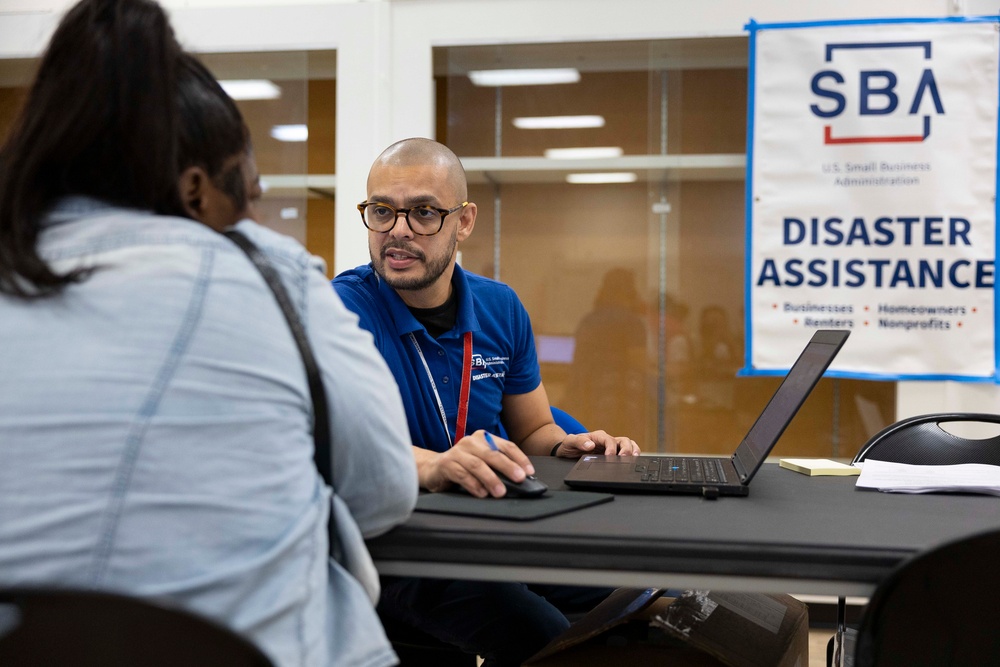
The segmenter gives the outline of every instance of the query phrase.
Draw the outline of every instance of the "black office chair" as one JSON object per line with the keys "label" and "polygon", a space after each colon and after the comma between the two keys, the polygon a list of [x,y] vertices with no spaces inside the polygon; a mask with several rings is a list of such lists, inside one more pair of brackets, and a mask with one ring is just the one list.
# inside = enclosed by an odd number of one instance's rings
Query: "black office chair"
{"label": "black office chair", "polygon": [[[942,428],[941,424],[962,422],[1000,425],[1000,415],[984,413],[932,413],[907,418],[890,425],[878,432],[865,443],[854,458],[853,463],[862,462],[869,458],[890,462],[918,465],[945,465],[975,463],[1000,465],[1000,435],[981,439],[967,438],[949,433]],[[828,665],[836,664],[839,658],[837,647],[843,644],[845,600],[841,597],[838,601],[838,632],[828,645]]]}
{"label": "black office chair", "polygon": [[11,588],[0,590],[0,665],[7,667],[34,667],[40,665],[58,665],[62,667],[175,667],[179,665],[211,665],[215,667],[273,667],[271,660],[251,642],[228,628],[190,612],[118,594],[80,590]]}
{"label": "black office chair", "polygon": [[1000,665],[1000,636],[994,615],[1000,594],[1000,574],[996,566],[996,557],[1000,550],[1000,529],[960,539],[932,549],[906,561],[878,586],[866,609],[858,632],[854,667],[971,667]]}
{"label": "black office chair", "polygon": [[934,413],[904,419],[885,428],[876,434],[863,446],[854,459],[855,464],[868,458],[898,463],[929,465],[942,465],[972,463],[1000,465],[1000,435],[990,438],[970,439],[951,434],[941,428],[940,424],[960,422],[972,422],[996,424],[1000,425],[1000,415],[980,413]]}

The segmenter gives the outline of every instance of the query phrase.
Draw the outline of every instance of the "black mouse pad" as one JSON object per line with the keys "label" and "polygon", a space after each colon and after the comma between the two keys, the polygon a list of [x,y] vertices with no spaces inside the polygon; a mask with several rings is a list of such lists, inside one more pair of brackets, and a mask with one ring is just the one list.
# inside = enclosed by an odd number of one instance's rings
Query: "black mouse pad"
{"label": "black mouse pad", "polygon": [[479,498],[459,492],[421,493],[417,501],[415,511],[524,521],[542,518],[568,512],[590,506],[608,502],[615,498],[612,494],[591,492],[550,490],[539,498]]}

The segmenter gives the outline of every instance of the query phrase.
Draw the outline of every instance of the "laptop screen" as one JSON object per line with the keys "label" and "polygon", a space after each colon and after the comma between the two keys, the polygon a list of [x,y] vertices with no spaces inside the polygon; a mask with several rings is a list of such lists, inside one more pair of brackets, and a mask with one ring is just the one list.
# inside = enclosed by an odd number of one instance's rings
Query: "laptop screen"
{"label": "laptop screen", "polygon": [[823,331],[816,332],[796,361],[769,402],[736,450],[734,463],[744,483],[756,472],[829,365],[849,335],[848,331]]}

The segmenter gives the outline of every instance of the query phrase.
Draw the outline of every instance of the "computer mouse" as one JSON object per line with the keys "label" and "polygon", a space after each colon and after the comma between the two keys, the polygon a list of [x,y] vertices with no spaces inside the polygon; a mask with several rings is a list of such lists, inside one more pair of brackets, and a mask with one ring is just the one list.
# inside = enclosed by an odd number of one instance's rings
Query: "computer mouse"
{"label": "computer mouse", "polygon": [[506,488],[505,498],[539,498],[543,496],[549,488],[535,476],[531,475],[526,476],[525,480],[519,483],[509,479],[503,474],[498,471],[495,471],[497,475]]}

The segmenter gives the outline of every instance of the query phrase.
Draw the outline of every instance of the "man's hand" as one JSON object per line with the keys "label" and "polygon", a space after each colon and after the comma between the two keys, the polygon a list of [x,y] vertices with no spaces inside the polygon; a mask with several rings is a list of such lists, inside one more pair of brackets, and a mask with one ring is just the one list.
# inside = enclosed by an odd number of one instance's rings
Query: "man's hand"
{"label": "man's hand", "polygon": [[556,451],[556,456],[567,458],[578,458],[584,454],[591,453],[602,453],[606,455],[638,455],[641,451],[636,442],[626,437],[614,437],[601,430],[580,434],[568,434]]}
{"label": "man's hand", "polygon": [[415,447],[420,486],[433,492],[443,491],[457,484],[476,497],[483,498],[487,496],[502,497],[507,491],[495,471],[499,471],[515,482],[523,481],[526,476],[535,472],[527,456],[512,442],[496,436],[492,436],[496,451],[490,447],[481,429],[463,438],[450,449],[441,453]]}

